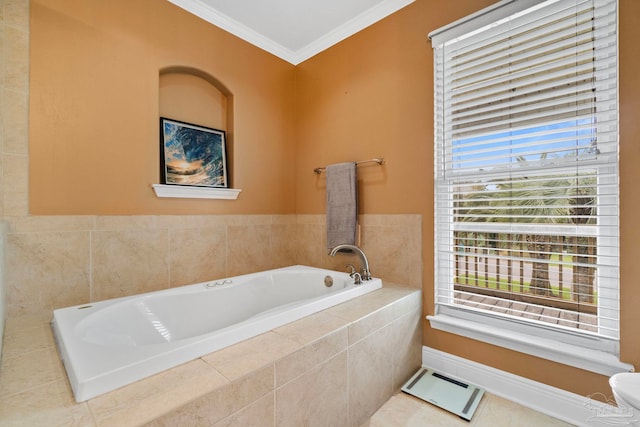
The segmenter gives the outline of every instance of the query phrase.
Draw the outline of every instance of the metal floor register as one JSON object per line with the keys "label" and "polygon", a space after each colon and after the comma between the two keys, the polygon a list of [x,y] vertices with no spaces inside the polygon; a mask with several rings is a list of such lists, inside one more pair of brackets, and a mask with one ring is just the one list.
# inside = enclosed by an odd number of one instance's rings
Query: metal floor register
{"label": "metal floor register", "polygon": [[484,390],[475,386],[458,380],[423,367],[402,387],[402,391],[412,395],[437,406],[454,414],[467,421],[470,421],[484,393]]}

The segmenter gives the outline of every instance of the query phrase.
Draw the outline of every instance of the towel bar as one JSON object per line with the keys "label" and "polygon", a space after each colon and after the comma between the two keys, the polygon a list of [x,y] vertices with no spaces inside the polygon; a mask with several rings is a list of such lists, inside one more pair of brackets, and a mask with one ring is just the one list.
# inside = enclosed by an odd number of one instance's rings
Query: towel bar
{"label": "towel bar", "polygon": [[[375,158],[370,160],[360,161],[356,162],[356,165],[364,164],[369,163],[376,163],[379,165],[383,165],[385,162],[384,158]],[[318,167],[313,169],[314,173],[319,174],[326,170],[326,167]]]}

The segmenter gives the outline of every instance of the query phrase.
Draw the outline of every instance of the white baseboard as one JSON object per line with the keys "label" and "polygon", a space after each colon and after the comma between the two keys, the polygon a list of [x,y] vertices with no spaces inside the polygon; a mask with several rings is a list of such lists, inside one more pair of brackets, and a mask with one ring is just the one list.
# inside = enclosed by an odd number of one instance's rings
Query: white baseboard
{"label": "white baseboard", "polygon": [[[422,364],[436,371],[448,374],[481,387],[490,393],[515,402],[529,408],[578,426],[602,426],[620,425],[621,418],[628,417],[616,407],[591,398],[582,396],[478,363],[428,347],[423,346],[422,357]],[[610,402],[614,402],[611,390],[603,390],[599,398],[603,398]]]}

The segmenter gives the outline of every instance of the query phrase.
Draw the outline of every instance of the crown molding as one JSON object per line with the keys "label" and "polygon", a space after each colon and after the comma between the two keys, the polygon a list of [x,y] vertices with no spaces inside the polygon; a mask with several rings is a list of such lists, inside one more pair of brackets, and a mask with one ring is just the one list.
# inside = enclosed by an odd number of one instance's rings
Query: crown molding
{"label": "crown molding", "polygon": [[323,36],[317,39],[300,49],[294,51],[282,45],[226,15],[212,7],[198,0],[168,0],[173,4],[230,33],[292,64],[297,65],[393,13],[416,0],[385,0],[357,16]]}

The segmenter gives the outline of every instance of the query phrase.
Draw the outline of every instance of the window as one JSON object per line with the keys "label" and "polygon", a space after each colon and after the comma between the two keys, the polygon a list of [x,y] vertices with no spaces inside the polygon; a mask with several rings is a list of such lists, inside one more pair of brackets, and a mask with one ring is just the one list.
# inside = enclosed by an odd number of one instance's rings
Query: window
{"label": "window", "polygon": [[432,326],[603,373],[612,373],[629,368],[618,361],[619,318],[618,193],[617,28],[617,0],[508,0],[430,34],[434,48],[435,80],[435,150],[436,314],[430,317]]}

